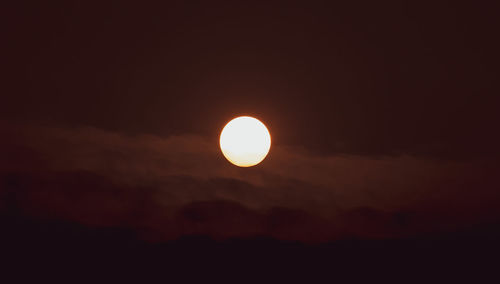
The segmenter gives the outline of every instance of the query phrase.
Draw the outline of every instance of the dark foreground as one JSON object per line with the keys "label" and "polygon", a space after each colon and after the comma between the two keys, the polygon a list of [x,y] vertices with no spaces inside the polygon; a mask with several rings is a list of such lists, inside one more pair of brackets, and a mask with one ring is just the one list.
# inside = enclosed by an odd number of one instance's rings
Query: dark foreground
{"label": "dark foreground", "polygon": [[10,279],[1,283],[52,281],[70,283],[80,282],[89,283],[147,282],[176,283],[180,280],[207,283],[231,282],[276,283],[297,282],[308,283],[345,281],[365,283],[448,283],[457,282],[482,283],[496,280],[500,271],[500,231],[498,226],[486,225],[465,231],[403,239],[379,240],[344,240],[318,245],[309,245],[263,238],[217,241],[201,236],[191,236],[159,244],[148,243],[138,239],[129,231],[117,229],[95,229],[69,223],[37,221],[21,217],[1,216],[1,245],[2,279]]}

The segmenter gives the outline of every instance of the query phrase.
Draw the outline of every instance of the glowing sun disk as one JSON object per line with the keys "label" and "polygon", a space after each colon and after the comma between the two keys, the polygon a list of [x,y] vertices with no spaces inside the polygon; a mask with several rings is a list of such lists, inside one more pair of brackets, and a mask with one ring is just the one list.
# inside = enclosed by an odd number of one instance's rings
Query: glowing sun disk
{"label": "glowing sun disk", "polygon": [[255,118],[247,116],[241,116],[230,121],[223,129],[220,136],[220,147],[225,158],[233,164],[242,167],[249,167],[259,164],[267,155],[270,149],[271,141],[271,137],[269,132],[266,127],[262,122]]}

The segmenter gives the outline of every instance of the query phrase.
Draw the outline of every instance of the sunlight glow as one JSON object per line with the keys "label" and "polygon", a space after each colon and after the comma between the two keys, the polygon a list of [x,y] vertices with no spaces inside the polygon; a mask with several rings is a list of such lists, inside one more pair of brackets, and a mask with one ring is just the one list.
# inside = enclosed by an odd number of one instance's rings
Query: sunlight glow
{"label": "sunlight glow", "polygon": [[269,132],[265,125],[262,122],[255,118],[247,116],[241,116],[230,121],[223,129],[220,136],[220,147],[224,156],[234,165],[242,167],[249,167],[259,164],[267,155],[270,149],[271,143],[271,137]]}

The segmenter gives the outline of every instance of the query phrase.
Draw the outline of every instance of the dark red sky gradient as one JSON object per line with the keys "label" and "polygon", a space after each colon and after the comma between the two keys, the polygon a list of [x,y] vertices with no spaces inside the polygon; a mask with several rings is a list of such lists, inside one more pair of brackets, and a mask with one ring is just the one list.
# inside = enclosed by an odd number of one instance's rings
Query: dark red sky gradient
{"label": "dark red sky gradient", "polygon": [[[497,10],[485,3],[464,5],[443,1],[404,3],[400,1],[325,1],[321,2],[271,1],[241,3],[237,1],[165,1],[157,5],[128,1],[93,3],[72,1],[12,3],[2,9],[2,99],[0,105],[0,178],[1,210],[35,218],[62,219],[91,226],[123,226],[138,231],[145,239],[162,241],[197,233],[219,238],[264,235],[282,239],[310,241],[330,241],[348,236],[369,237],[394,237],[459,228],[499,220],[499,184],[498,178],[499,112]],[[270,129],[274,143],[267,159],[254,169],[239,169],[226,162],[218,150],[217,138],[224,124],[237,115],[252,115],[262,120]]]}
{"label": "dark red sky gradient", "polygon": [[51,4],[14,4],[6,10],[5,58],[3,63],[9,74],[5,92],[9,99],[1,104],[1,116],[7,119],[49,121],[57,124],[86,125],[130,133],[150,133],[165,137],[174,134],[190,133],[216,136],[221,125],[233,116],[243,113],[259,116],[271,126],[276,143],[303,146],[314,152],[327,153],[443,155],[449,157],[497,156],[496,146],[500,142],[496,134],[498,95],[497,68],[498,62],[495,9],[486,4],[466,5],[436,1],[426,3],[376,2],[336,2],[310,3],[265,1],[261,3],[199,2],[170,1],[157,6],[125,1],[103,4],[60,2]]}

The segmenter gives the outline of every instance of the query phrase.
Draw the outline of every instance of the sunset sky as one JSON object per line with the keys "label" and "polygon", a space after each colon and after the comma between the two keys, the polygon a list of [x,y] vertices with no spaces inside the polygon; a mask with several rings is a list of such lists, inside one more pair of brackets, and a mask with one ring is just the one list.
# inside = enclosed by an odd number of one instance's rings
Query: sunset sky
{"label": "sunset sky", "polygon": [[[4,229],[28,243],[37,239],[23,226],[12,225],[15,219],[40,229],[55,222],[62,228],[47,231],[52,238],[74,225],[89,231],[118,228],[134,235],[137,242],[149,245],[167,243],[191,236],[202,236],[222,243],[234,239],[250,240],[264,238],[310,245],[333,243],[348,239],[377,240],[402,239],[496,228],[500,218],[499,135],[498,9],[487,4],[438,1],[360,1],[164,1],[158,5],[129,0],[94,4],[85,1],[13,2],[2,9],[2,65],[4,70],[0,107],[0,213]],[[263,163],[242,169],[229,163],[220,151],[218,138],[225,123],[242,114],[256,117],[268,127],[272,137],[272,148]]]}

